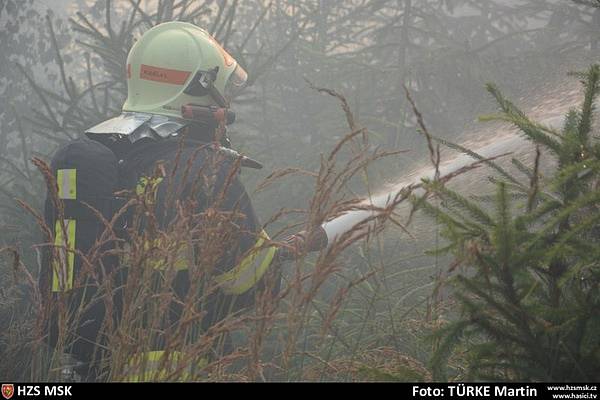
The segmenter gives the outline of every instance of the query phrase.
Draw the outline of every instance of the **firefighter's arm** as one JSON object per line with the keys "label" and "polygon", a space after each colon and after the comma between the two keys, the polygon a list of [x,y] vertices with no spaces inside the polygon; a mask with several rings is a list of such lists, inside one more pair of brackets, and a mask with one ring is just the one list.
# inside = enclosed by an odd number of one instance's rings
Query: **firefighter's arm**
{"label": "firefighter's arm", "polygon": [[[224,194],[224,201],[219,207],[230,212],[237,216],[234,222],[239,230],[236,243],[231,243],[233,256],[228,257],[223,269],[215,277],[216,282],[224,293],[230,295],[243,295],[258,285],[274,263],[277,250],[268,235],[262,228],[246,190],[237,177],[225,188],[217,184],[217,198],[221,197],[219,193]],[[224,167],[219,173],[223,174],[216,181],[220,183],[227,181],[228,169]]]}
{"label": "firefighter's arm", "polygon": [[274,263],[277,249],[271,242],[266,232],[263,229],[256,237],[256,241],[252,247],[245,252],[241,258],[233,268],[215,277],[216,281],[224,292],[231,295],[240,295],[255,287]]}
{"label": "firefighter's arm", "polygon": [[241,295],[259,283],[267,271],[283,262],[292,260],[302,256],[309,252],[321,250],[327,245],[327,239],[324,231],[320,228],[309,232],[303,231],[288,237],[281,243],[272,242],[267,233],[263,230],[257,235],[257,239],[253,246],[247,251],[236,266],[229,271],[217,276],[216,279],[226,294]]}
{"label": "firefighter's arm", "polygon": [[281,242],[274,242],[262,228],[255,213],[249,197],[240,182],[236,179],[227,192],[227,207],[238,211],[245,217],[239,222],[243,233],[239,244],[241,248],[241,256],[237,258],[234,267],[216,276],[216,281],[224,292],[231,295],[240,295],[247,292],[258,284],[269,270],[285,261],[294,259],[312,251],[317,251],[327,246],[327,238],[325,232],[320,228],[308,232],[304,231],[288,237]]}

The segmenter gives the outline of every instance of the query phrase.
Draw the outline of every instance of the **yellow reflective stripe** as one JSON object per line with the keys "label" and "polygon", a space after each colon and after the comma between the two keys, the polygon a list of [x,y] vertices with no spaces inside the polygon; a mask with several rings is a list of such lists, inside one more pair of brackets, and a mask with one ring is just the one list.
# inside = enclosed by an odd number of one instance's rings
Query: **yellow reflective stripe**
{"label": "yellow reflective stripe", "polygon": [[136,186],[136,194],[139,196],[147,195],[152,196],[147,199],[150,203],[156,201],[157,191],[158,185],[163,181],[163,177],[146,177],[142,176],[139,180]]}
{"label": "yellow reflective stripe", "polygon": [[[174,263],[175,270],[183,270],[188,269],[189,260],[192,260],[191,256],[188,252],[188,247],[186,243],[184,243],[178,246],[176,259]],[[144,251],[151,251],[159,248],[167,250],[170,254],[170,244],[163,244],[161,237],[152,241],[146,241],[144,245]],[[162,270],[166,269],[165,258],[160,258],[150,257],[148,262],[150,266],[154,269]]]}
{"label": "yellow reflective stripe", "polygon": [[77,193],[77,186],[76,182],[77,170],[75,169],[57,169],[57,175],[58,195],[60,199],[76,199]]}
{"label": "yellow reflective stripe", "polygon": [[[152,351],[141,354],[135,355],[128,364],[127,369],[132,372],[126,372],[125,381],[132,382],[146,382],[160,379],[159,367],[165,352],[163,351]],[[167,363],[175,362],[179,359],[180,355],[178,352],[173,352],[169,354],[170,358]],[[163,369],[162,371],[163,379],[166,378],[167,370]]]}
{"label": "yellow reflective stripe", "polygon": [[250,249],[248,253],[235,268],[216,277],[216,281],[220,284],[224,292],[228,294],[237,295],[243,294],[257,283],[262,277],[270,265],[276,252],[276,248],[272,246],[265,246],[264,244],[269,238],[265,231],[261,231],[261,236],[254,246]]}
{"label": "yellow reflective stripe", "polygon": [[73,250],[75,249],[76,227],[76,220],[68,219],[63,221],[67,235],[66,243],[63,237],[63,230],[60,221],[56,221],[55,228],[55,244],[58,248],[58,260],[54,260],[52,264],[53,273],[52,288],[52,292],[59,292],[72,289],[73,285],[73,278],[75,254]]}
{"label": "yellow reflective stripe", "polygon": [[[165,353],[165,352],[161,350],[159,351],[152,351],[144,353],[143,357],[145,357],[145,361],[152,363],[156,363],[160,361],[163,357]],[[174,351],[169,353],[169,361],[177,362],[181,356],[182,355],[178,352]]]}
{"label": "yellow reflective stripe", "polygon": [[178,256],[174,264],[175,268],[175,269],[179,271],[188,269],[188,266],[190,258],[187,257],[187,246],[183,246],[185,247],[178,253]]}
{"label": "yellow reflective stripe", "polygon": [[[168,353],[168,361],[162,362],[165,355],[165,351],[152,351],[141,354],[135,355],[126,366],[130,372],[126,372],[124,380],[128,382],[139,382],[158,381],[167,379],[177,368],[177,364],[182,357],[181,353],[176,351]],[[191,364],[182,371],[177,380],[186,380],[191,378]],[[202,358],[195,364],[198,369],[204,368],[208,363],[207,358]]]}

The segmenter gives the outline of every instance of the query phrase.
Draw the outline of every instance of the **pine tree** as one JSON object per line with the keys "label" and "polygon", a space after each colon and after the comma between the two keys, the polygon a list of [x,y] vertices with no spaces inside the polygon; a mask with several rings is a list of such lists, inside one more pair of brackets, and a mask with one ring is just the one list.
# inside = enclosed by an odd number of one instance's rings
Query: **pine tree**
{"label": "pine tree", "polygon": [[[523,135],[537,146],[535,163],[532,169],[513,159],[525,178],[515,177],[497,164],[491,165],[500,173],[491,206],[482,199],[468,198],[434,181],[427,182],[428,189],[442,200],[440,208],[428,202],[415,202],[427,213],[436,217],[449,244],[445,249],[456,258],[455,264],[465,267],[451,279],[455,288],[454,295],[460,308],[457,318],[436,333],[435,338],[439,340],[436,352],[431,361],[435,379],[447,379],[446,370],[447,359],[459,345],[467,354],[469,379],[537,381],[597,381],[600,377],[600,184],[600,145],[592,130],[594,103],[600,87],[600,65],[593,65],[586,73],[580,74],[585,92],[581,108],[568,112],[561,133],[531,121],[492,84],[486,87],[499,105],[500,113],[492,118],[512,122]],[[539,160],[541,153],[555,157],[557,164],[549,179],[540,181]]]}

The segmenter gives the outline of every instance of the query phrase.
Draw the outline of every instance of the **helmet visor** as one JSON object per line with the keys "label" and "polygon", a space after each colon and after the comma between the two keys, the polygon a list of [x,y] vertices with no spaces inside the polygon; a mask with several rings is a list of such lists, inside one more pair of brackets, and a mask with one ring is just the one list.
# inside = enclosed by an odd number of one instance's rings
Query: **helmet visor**
{"label": "helmet visor", "polygon": [[224,96],[227,101],[230,102],[242,92],[245,88],[247,84],[247,80],[248,76],[245,70],[241,66],[237,65],[234,71],[229,77],[224,89]]}

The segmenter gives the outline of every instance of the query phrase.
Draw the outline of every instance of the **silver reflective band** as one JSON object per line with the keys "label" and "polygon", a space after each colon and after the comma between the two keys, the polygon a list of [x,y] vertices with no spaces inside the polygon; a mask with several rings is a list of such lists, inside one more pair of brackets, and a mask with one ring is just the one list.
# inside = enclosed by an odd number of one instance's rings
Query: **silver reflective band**
{"label": "silver reflective band", "polygon": [[85,131],[86,134],[117,135],[127,136],[132,143],[133,143],[144,137],[157,138],[166,138],[175,134],[181,129],[187,125],[186,121],[161,115],[135,112],[123,112],[121,115],[103,122],[90,128]]}
{"label": "silver reflective band", "polygon": [[152,118],[151,114],[132,112],[125,112],[118,116],[102,122],[86,130],[85,133],[100,134],[113,134],[128,135],[138,129],[139,127]]}

